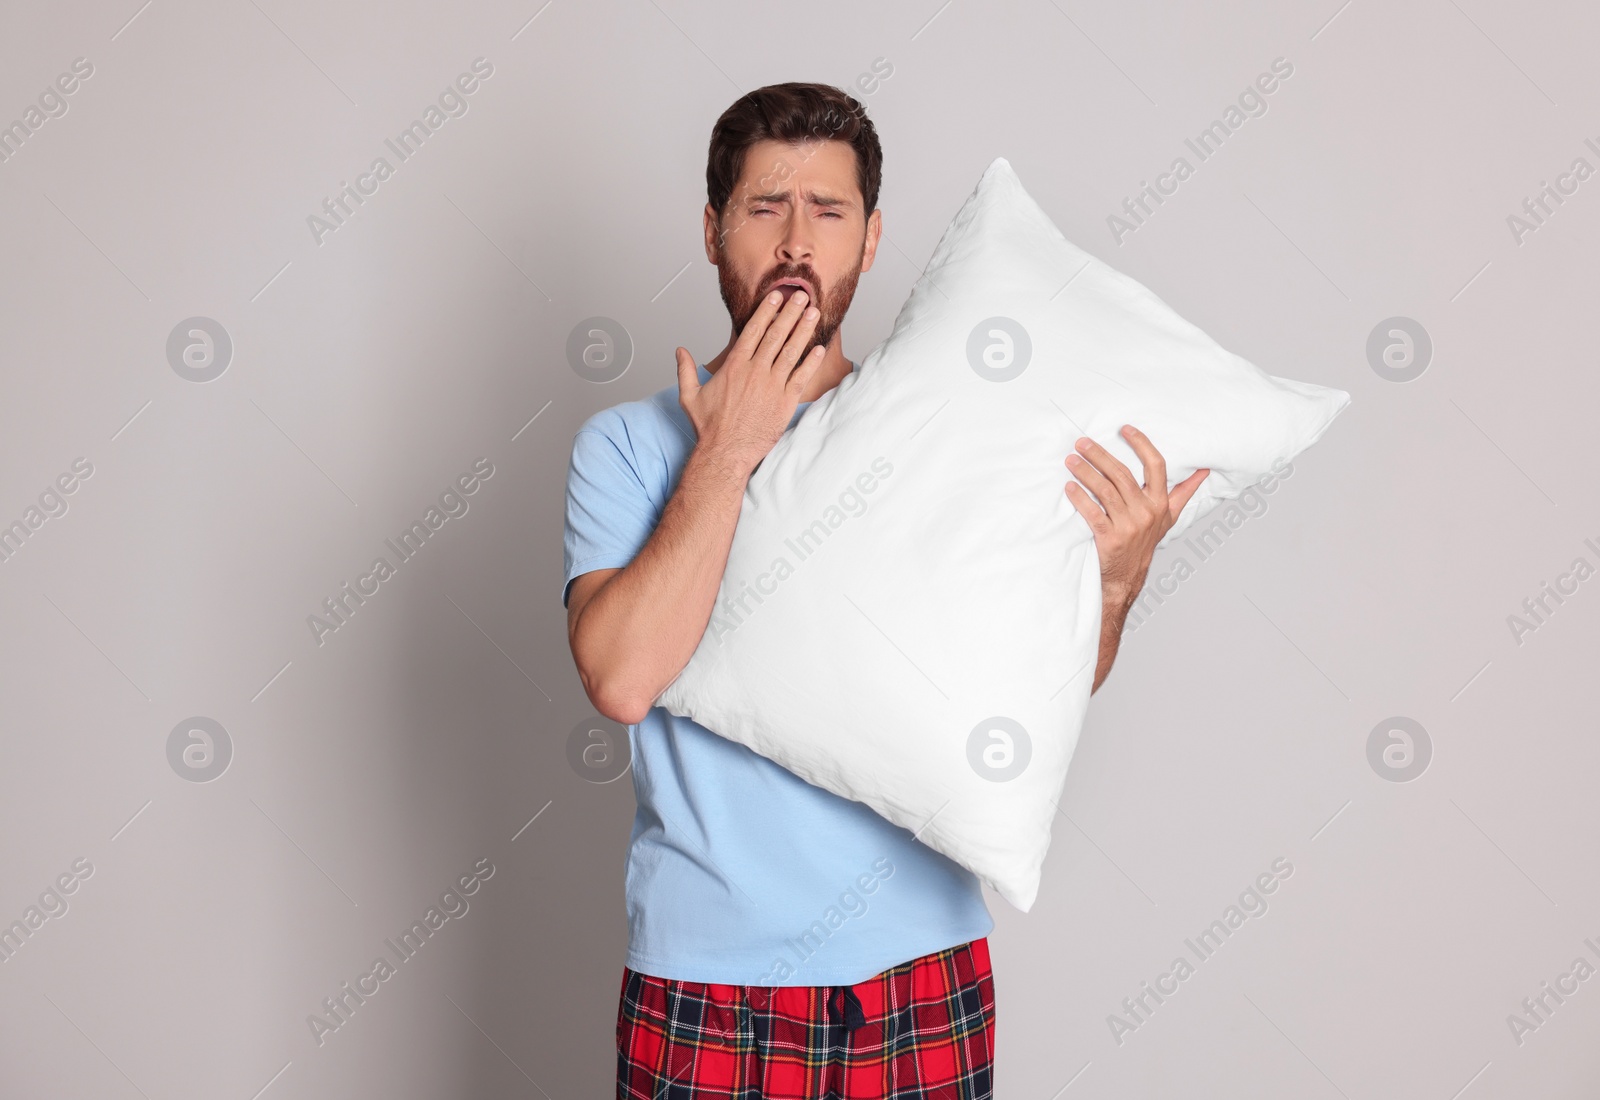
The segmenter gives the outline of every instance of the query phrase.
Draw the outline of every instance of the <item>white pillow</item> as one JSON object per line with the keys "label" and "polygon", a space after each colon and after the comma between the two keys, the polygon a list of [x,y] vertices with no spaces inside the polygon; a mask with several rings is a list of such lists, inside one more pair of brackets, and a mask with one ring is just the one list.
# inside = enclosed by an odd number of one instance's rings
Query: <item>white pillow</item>
{"label": "white pillow", "polygon": [[1344,391],[1272,377],[1221,347],[1144,287],[1068,242],[1023,188],[1007,160],[996,158],[951,223],[885,340],[778,441],[749,482],[713,617],[690,662],[655,702],[755,751],[817,786],[867,805],[968,869],[1024,913],[1035,899],[1055,811],[1090,696],[1101,612],[1099,564],[1091,530],[1062,490],[1071,476],[1063,462],[1079,436],[1092,436],[1143,481],[1142,464],[1118,432],[1125,422],[1142,429],[1166,459],[1170,485],[1204,466],[1212,471],[1164,541],[1316,441],[1350,400]]}

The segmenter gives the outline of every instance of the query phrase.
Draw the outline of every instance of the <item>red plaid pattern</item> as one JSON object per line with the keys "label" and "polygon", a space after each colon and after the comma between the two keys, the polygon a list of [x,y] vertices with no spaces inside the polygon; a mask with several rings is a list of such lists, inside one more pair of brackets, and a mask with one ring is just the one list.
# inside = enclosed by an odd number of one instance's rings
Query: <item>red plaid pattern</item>
{"label": "red plaid pattern", "polygon": [[994,999],[987,940],[979,939],[897,965],[854,986],[745,986],[660,979],[624,968],[617,1026],[618,1100],[992,1100]]}

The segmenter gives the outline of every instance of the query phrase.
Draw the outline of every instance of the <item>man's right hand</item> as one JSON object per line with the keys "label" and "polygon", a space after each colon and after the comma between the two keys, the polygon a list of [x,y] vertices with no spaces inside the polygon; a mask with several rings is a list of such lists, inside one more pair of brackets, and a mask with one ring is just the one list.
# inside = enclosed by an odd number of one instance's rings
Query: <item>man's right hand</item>
{"label": "man's right hand", "polygon": [[676,350],[681,405],[696,430],[699,448],[732,465],[741,475],[748,476],[777,442],[788,426],[808,382],[823,361],[825,350],[820,344],[800,361],[802,352],[811,339],[820,313],[798,289],[785,304],[776,290],[763,299],[712,378],[702,386],[698,379],[698,368],[689,352],[680,346]]}

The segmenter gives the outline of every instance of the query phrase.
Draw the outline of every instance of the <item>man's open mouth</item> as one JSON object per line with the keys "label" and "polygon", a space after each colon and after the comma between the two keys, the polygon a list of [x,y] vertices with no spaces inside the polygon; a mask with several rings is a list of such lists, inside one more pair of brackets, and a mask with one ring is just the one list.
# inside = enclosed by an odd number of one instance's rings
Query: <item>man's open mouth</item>
{"label": "man's open mouth", "polygon": [[804,279],[785,279],[775,283],[771,289],[778,289],[783,295],[783,301],[780,305],[787,305],[796,289],[805,291],[809,300],[815,301],[815,292]]}

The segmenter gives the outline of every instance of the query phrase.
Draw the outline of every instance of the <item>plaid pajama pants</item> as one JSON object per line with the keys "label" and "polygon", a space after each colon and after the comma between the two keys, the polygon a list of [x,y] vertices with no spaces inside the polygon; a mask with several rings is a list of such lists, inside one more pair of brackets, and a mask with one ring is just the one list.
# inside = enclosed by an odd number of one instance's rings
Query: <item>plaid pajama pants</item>
{"label": "plaid pajama pants", "polygon": [[979,939],[902,963],[853,986],[746,986],[661,979],[624,968],[617,1025],[618,1100],[992,1100],[994,985],[986,938]]}

